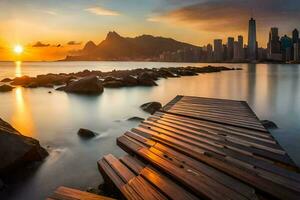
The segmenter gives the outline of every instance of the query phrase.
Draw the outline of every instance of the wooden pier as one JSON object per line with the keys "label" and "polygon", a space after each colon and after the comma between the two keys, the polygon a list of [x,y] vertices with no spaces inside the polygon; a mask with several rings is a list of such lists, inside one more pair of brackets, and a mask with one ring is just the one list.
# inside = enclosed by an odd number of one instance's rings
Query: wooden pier
{"label": "wooden pier", "polygon": [[[122,198],[137,200],[154,200],[171,199],[175,200],[218,199],[277,199],[300,200],[300,176],[299,169],[270,133],[263,127],[258,118],[245,101],[227,100],[182,96],[177,96],[160,110],[117,139],[117,144],[129,154],[120,158],[108,155],[98,161],[99,170],[103,176],[106,186],[112,190]],[[72,189],[61,187],[48,200],[78,199],[83,200],[110,199],[107,198]]]}
{"label": "wooden pier", "polygon": [[300,177],[299,170],[287,154],[267,130],[263,127],[258,118],[245,101],[238,101],[182,96],[178,96],[169,103],[140,124],[117,139],[117,144],[129,154],[118,159],[112,155],[107,155],[98,162],[99,169],[103,176],[106,184],[114,188],[126,199],[222,199],[300,199]]}

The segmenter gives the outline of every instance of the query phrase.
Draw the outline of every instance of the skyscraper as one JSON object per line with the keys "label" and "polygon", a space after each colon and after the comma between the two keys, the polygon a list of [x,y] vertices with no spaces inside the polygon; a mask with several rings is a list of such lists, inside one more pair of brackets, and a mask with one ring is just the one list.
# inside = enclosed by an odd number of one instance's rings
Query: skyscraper
{"label": "skyscraper", "polygon": [[257,39],[256,38],[256,22],[252,17],[249,21],[248,39],[248,59],[251,61],[255,61],[256,59],[256,54],[257,56],[256,49],[257,49],[256,44]]}
{"label": "skyscraper", "polygon": [[299,31],[296,29],[294,29],[292,33],[292,37],[293,43],[298,43],[299,39]]}
{"label": "skyscraper", "polygon": [[215,39],[214,42],[214,60],[217,62],[221,62],[223,59],[223,49],[222,40],[220,39]]}
{"label": "skyscraper", "polygon": [[282,56],[280,48],[279,33],[278,28],[274,27],[272,27],[269,34],[268,51],[268,59],[273,60],[279,61],[282,60]]}
{"label": "skyscraper", "polygon": [[[293,41],[292,49],[292,57],[294,61],[295,55],[294,57],[295,50],[296,50],[296,54],[298,50],[299,49],[295,49],[294,48],[294,44],[300,43],[299,42],[299,31],[296,29],[294,29],[292,33],[292,43]],[[297,58],[297,55],[296,56]]]}
{"label": "skyscraper", "polygon": [[239,35],[238,38],[238,49],[239,47],[238,53],[239,59],[242,60],[245,58],[244,50],[243,47],[244,47],[243,36]]}
{"label": "skyscraper", "polygon": [[233,59],[234,51],[234,38],[232,37],[228,37],[227,44],[227,51],[226,60],[231,61]]}

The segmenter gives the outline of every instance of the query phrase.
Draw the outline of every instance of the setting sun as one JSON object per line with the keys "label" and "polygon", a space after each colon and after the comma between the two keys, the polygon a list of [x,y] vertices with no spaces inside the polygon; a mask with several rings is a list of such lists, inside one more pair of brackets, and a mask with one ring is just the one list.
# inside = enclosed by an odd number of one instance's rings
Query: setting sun
{"label": "setting sun", "polygon": [[17,54],[21,54],[24,50],[22,46],[20,45],[16,45],[14,48],[14,52]]}

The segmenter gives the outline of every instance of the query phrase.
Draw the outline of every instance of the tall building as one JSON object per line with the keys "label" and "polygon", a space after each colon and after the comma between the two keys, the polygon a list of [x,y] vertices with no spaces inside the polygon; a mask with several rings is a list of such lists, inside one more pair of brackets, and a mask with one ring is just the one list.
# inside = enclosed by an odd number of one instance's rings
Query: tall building
{"label": "tall building", "polygon": [[208,44],[206,48],[207,54],[207,56],[206,61],[213,61],[213,46],[210,44]]}
{"label": "tall building", "polygon": [[292,57],[294,61],[295,56],[294,55],[295,49],[294,48],[294,44],[299,43],[299,31],[296,29],[294,29],[292,33],[292,43],[293,41],[292,49]]}
{"label": "tall building", "polygon": [[280,47],[279,34],[278,28],[274,27],[272,27],[269,33],[268,50],[268,59],[273,60],[280,61],[282,60],[282,56]]}
{"label": "tall building", "polygon": [[228,37],[227,44],[227,51],[226,60],[231,61],[233,59],[234,49],[234,38],[232,37]]}
{"label": "tall building", "polygon": [[292,33],[292,37],[293,43],[298,43],[299,39],[299,31],[296,29],[294,29]]}
{"label": "tall building", "polygon": [[281,36],[280,42],[281,46],[280,49],[281,54],[282,52],[282,57],[283,61],[289,61],[293,60],[292,56],[292,52],[293,42],[292,38],[291,38],[286,35],[285,34],[282,38]]}
{"label": "tall building", "polygon": [[233,60],[236,61],[240,61],[239,48],[239,42],[238,41],[234,41],[234,53]]}
{"label": "tall building", "polygon": [[249,21],[248,39],[248,59],[251,61],[255,61],[257,58],[257,51],[256,53],[257,48],[256,43],[257,43],[256,34],[256,22],[252,17]]}
{"label": "tall building", "polygon": [[223,61],[223,49],[222,40],[220,39],[215,39],[214,42],[214,61],[219,62]]}
{"label": "tall building", "polygon": [[245,58],[244,49],[243,48],[244,44],[243,40],[243,36],[239,35],[238,38],[238,52],[239,58],[240,60],[244,60]]}
{"label": "tall building", "polygon": [[300,58],[299,52],[300,48],[299,41],[298,43],[294,43],[293,47],[294,51],[294,55],[293,53],[294,59],[292,59],[296,62],[299,62]]}

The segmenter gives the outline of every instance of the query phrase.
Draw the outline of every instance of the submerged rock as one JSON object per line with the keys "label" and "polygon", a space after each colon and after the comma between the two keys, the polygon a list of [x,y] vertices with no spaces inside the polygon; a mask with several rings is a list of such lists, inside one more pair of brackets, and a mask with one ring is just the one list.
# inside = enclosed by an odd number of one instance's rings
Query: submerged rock
{"label": "submerged rock", "polygon": [[259,121],[261,122],[263,126],[267,129],[277,129],[278,127],[274,122],[267,120],[263,120]]}
{"label": "submerged rock", "polygon": [[162,107],[161,103],[157,102],[148,102],[150,103],[146,103],[140,106],[142,110],[143,109],[146,113],[147,112],[151,114],[155,113],[157,111],[162,108]]}
{"label": "submerged rock", "polygon": [[9,124],[0,118],[0,161],[1,159],[0,166],[0,175],[12,171],[16,168],[20,168],[26,164],[36,161],[40,161],[44,159],[48,154],[46,150],[40,146],[39,141],[35,139],[28,137],[24,136]]}
{"label": "submerged rock", "polygon": [[136,117],[132,117],[126,120],[130,121],[144,121],[145,119],[140,117],[134,116]]}
{"label": "submerged rock", "polygon": [[15,88],[9,85],[5,84],[1,86],[0,87],[0,92],[6,92],[11,91]]}
{"label": "submerged rock", "polygon": [[80,128],[78,132],[78,135],[84,138],[91,138],[96,136],[97,134],[94,132],[90,130],[82,128]]}
{"label": "submerged rock", "polygon": [[61,90],[69,93],[73,93],[90,94],[101,94],[103,91],[103,86],[101,81],[95,76],[91,77],[83,78],[77,81],[72,82],[67,85],[63,87],[58,88],[58,90]]}

